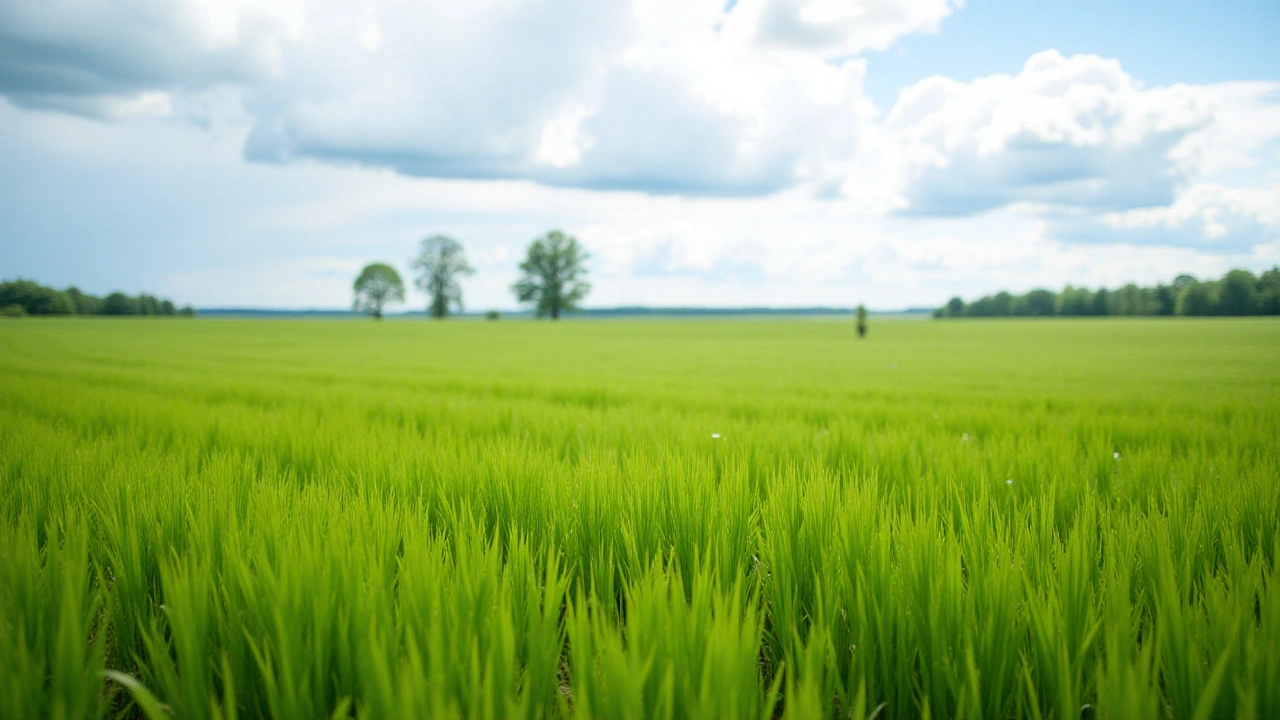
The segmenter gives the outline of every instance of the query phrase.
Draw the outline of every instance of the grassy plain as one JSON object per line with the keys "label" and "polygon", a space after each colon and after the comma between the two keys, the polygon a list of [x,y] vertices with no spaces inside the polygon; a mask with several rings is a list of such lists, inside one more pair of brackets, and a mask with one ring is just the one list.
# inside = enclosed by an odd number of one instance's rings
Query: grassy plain
{"label": "grassy plain", "polygon": [[1177,718],[1280,717],[1280,322],[1272,320],[1152,320],[877,322],[860,342],[847,321],[366,322],[52,319],[0,322],[0,717],[300,718],[341,717],[936,717]]}

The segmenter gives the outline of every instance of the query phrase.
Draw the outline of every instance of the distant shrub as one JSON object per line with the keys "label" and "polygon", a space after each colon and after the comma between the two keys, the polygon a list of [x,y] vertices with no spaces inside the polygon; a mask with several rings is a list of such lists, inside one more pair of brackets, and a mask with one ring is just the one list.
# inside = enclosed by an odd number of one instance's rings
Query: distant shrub
{"label": "distant shrub", "polygon": [[495,321],[500,319],[501,315],[499,311],[495,310],[490,310],[485,313],[485,319],[491,321]]}
{"label": "distant shrub", "polygon": [[28,315],[26,310],[22,305],[16,304],[10,304],[0,308],[0,317],[24,317]]}

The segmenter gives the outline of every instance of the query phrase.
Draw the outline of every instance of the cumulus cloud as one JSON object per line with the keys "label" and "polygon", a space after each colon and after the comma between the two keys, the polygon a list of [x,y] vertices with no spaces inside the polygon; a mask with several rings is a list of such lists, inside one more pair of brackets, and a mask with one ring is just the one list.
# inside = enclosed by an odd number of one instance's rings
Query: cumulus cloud
{"label": "cumulus cloud", "polygon": [[[390,167],[409,175],[467,178],[524,178],[555,185],[698,195],[748,195],[768,193],[798,183],[831,184],[834,161],[849,156],[858,121],[876,112],[861,92],[866,62],[854,59],[830,61],[814,54],[774,53],[741,33],[730,33],[722,23],[752,9],[749,5],[726,12],[720,3],[645,0],[632,3],[473,3],[427,14],[415,3],[387,3],[373,19],[330,15],[327,24],[308,26],[313,42],[288,49],[284,63],[301,69],[255,87],[248,102],[257,122],[246,151],[252,159],[282,162],[308,157]],[[380,28],[376,51],[352,36],[352,27],[369,27],[372,21]]]}
{"label": "cumulus cloud", "polygon": [[[1276,239],[1274,174],[1280,148],[1280,82],[1146,87],[1112,59],[1047,51],[1032,56],[1020,71],[962,82],[939,75],[908,86],[884,117],[864,93],[868,51],[883,50],[905,35],[938,31],[959,0],[708,0],[511,0],[346,2],[342,0],[9,0],[0,4],[0,93],[18,106],[59,111],[110,122],[170,114],[193,126],[245,125],[243,155],[257,163],[355,165],[428,178],[531,181],[539,185],[705,198],[777,196],[815,198],[806,211],[850,218],[897,216],[963,218],[1002,209],[1041,222],[1048,237],[1073,243],[1110,242],[1193,247],[1262,247]],[[737,211],[698,228],[699,244],[660,245],[679,233],[668,226],[627,219],[627,224],[648,235],[646,268],[725,270],[740,258],[797,272],[827,272],[837,257],[814,245],[806,250],[819,263],[805,270],[769,253],[777,234],[750,241],[760,223],[728,222]],[[836,245],[858,248],[843,234]]]}
{"label": "cumulus cloud", "polygon": [[280,0],[269,4],[248,0],[155,2],[150,0],[16,0],[0,4],[0,92],[21,106],[60,110],[108,120],[133,114],[123,106],[141,103],[151,115],[159,106],[152,98],[171,90],[212,87],[220,83],[249,83],[279,72],[282,45],[298,37],[302,26],[302,0]]}
{"label": "cumulus cloud", "polygon": [[949,16],[961,3],[954,0],[738,0],[724,25],[724,34],[738,41],[769,48],[817,53],[826,57],[857,55],[870,50],[884,50],[904,35],[925,32],[937,32],[943,19]]}
{"label": "cumulus cloud", "polygon": [[950,215],[969,214],[1021,201],[1080,206],[1116,204],[1128,207],[1168,203],[1176,179],[1170,162],[1162,160],[1181,138],[1204,122],[1203,113],[1177,102],[1170,119],[1166,113],[1145,113],[1135,100],[1141,92],[1115,61],[1089,56],[1063,57],[1054,50],[1034,55],[1017,76],[998,74],[965,84],[939,75],[905,89],[887,119],[903,142],[910,175],[906,189],[910,213]]}
{"label": "cumulus cloud", "polygon": [[874,0],[842,4],[823,0],[746,0],[726,8],[722,0],[580,0],[551,4],[525,0],[426,3],[397,0],[361,5],[325,0],[290,0],[282,3],[121,0],[15,0],[0,7],[1,92],[20,105],[60,110],[102,119],[168,111],[165,94],[231,84],[241,87],[254,127],[244,151],[251,160],[282,163],[305,159],[388,167],[409,175],[454,178],[524,178],[555,185],[701,195],[757,195],[804,183],[827,195],[837,192],[856,141],[858,123],[876,112],[861,92],[866,63],[847,55],[886,47],[904,34],[933,31],[954,8],[953,0]]}
{"label": "cumulus cloud", "polygon": [[1084,243],[1108,243],[1123,242],[1139,244],[1205,248],[1222,252],[1243,253],[1254,247],[1280,241],[1280,184],[1262,188],[1231,188],[1219,183],[1201,183],[1188,188],[1169,205],[1106,213],[1096,216],[1056,217],[1050,221],[1051,234],[1059,239]]}
{"label": "cumulus cloud", "polygon": [[1146,88],[1127,74],[1118,61],[1091,55],[1064,56],[1052,49],[1032,56],[1018,75],[997,74],[965,83],[938,75],[904,89],[886,121],[900,144],[904,213],[922,215],[969,215],[1021,202],[1054,209],[1112,212],[1171,205],[1180,189],[1197,177],[1232,166],[1247,165],[1259,145],[1276,136],[1277,93],[1280,84],[1262,83]]}
{"label": "cumulus cloud", "polygon": [[[526,178],[542,143],[543,131],[596,75],[602,58],[616,46],[625,30],[627,17],[621,6],[582,0],[548,5],[527,0],[448,3],[387,2],[372,11],[338,5],[308,17],[305,42],[287,45],[282,59],[289,72],[252,86],[246,102],[256,122],[245,152],[253,160],[284,162],[306,157],[390,167],[408,175],[468,178]],[[368,28],[379,27],[373,49]]]}

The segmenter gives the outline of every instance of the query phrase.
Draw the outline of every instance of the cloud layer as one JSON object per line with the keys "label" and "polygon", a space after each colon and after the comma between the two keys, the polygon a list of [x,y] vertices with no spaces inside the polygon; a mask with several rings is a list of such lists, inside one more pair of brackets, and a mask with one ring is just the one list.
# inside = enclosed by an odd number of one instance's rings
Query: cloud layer
{"label": "cloud layer", "polygon": [[[1246,258],[1257,264],[1276,256],[1280,238],[1280,81],[1150,87],[1130,75],[1118,59],[1043,50],[1010,71],[960,81],[940,74],[901,88],[892,107],[877,107],[863,90],[870,65],[906,36],[945,32],[958,0],[665,0],[474,0],[470,2],[295,0],[11,0],[0,4],[0,90],[16,123],[24,109],[160,137],[200,137],[251,162],[255,187],[265,187],[258,170],[351,172],[363,182],[393,171],[398,182],[377,181],[413,199],[397,204],[361,194],[365,216],[452,218],[451,209],[403,189],[411,179],[482,181],[454,198],[485,195],[473,211],[524,237],[535,224],[566,224],[589,244],[613,288],[658,284],[664,297],[681,298],[681,279],[720,285],[726,295],[824,282],[831,287],[894,277],[901,287],[924,286],[930,278],[1018,275],[1081,281],[1068,271],[1106,278],[1105,262],[1123,262],[1140,275]],[[285,263],[283,272],[345,271],[357,258],[330,256]],[[114,135],[77,128],[56,141],[68,153],[87,153],[84,136],[108,143]],[[502,267],[513,266],[514,248],[488,239],[476,249]],[[504,202],[533,186],[555,214],[528,203],[504,215]],[[337,195],[295,211],[313,218],[333,218]],[[460,224],[489,239],[484,224]]]}
{"label": "cloud layer", "polygon": [[936,30],[952,9],[950,0],[838,3],[821,0],[744,0],[727,11],[719,0],[635,0],[631,2],[488,0],[467,3],[391,1],[362,6],[322,0],[277,4],[82,0],[17,0],[0,9],[0,51],[5,59],[0,91],[25,107],[52,108],[104,119],[171,112],[170,95],[230,84],[241,87],[255,127],[244,149],[249,159],[281,163],[306,158],[388,167],[408,175],[454,178],[526,178],[553,185],[700,195],[758,195],[799,184],[830,186],[853,156],[860,126],[876,113],[861,91],[866,62],[849,56],[871,49],[882,49],[904,34]]}
{"label": "cloud layer", "polygon": [[[962,83],[942,76],[926,79],[904,90],[888,118],[905,154],[907,212],[926,215],[967,215],[1022,202],[1062,209],[1114,211],[1170,205],[1189,181],[1221,168],[1214,164],[1252,165],[1251,154],[1280,133],[1280,125],[1267,125],[1263,118],[1277,119],[1280,83],[1261,83],[1219,86],[1145,88],[1123,71],[1119,62],[1085,54],[1067,58],[1052,50],[1035,54],[1017,75],[996,75]],[[1253,127],[1239,127],[1241,115],[1254,117]]]}
{"label": "cloud layer", "polygon": [[904,35],[936,31],[956,8],[951,0],[742,0],[727,8],[718,0],[573,1],[549,4],[530,0],[481,0],[465,3],[390,0],[364,5],[326,0],[251,1],[14,0],[0,7],[0,91],[16,103],[108,119],[172,112],[171,94],[227,85],[242,86],[254,127],[244,151],[253,160],[282,163],[305,158],[389,167],[408,175],[451,178],[518,178],[565,186],[697,195],[760,195],[799,185],[826,194],[858,195],[858,169],[890,162],[891,185],[881,176],[878,204],[921,215],[966,215],[1019,202],[1114,211],[1171,204],[1178,189],[1197,176],[1207,155],[1249,155],[1267,127],[1242,127],[1230,117],[1241,110],[1277,119],[1277,86],[1145,88],[1109,58],[1041,52],[1019,72],[962,82],[938,75],[905,88],[884,122],[861,88],[867,64],[856,55],[889,47]]}

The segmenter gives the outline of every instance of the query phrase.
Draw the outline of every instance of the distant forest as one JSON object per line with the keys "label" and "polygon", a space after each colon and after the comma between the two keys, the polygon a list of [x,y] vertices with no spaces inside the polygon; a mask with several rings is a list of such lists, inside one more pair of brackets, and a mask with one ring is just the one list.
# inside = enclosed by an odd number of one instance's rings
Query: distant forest
{"label": "distant forest", "polygon": [[1231,270],[1220,279],[1201,281],[1190,275],[1180,275],[1169,285],[1160,284],[1154,287],[1140,287],[1132,283],[1116,290],[1100,289],[1095,291],[1068,286],[1058,293],[1042,288],[1020,295],[1003,292],[986,296],[967,304],[959,297],[952,298],[946,305],[934,311],[934,317],[1081,316],[1145,315],[1150,316],[1229,316],[1280,315],[1280,267],[1274,267],[1257,277],[1247,270]]}
{"label": "distant forest", "polygon": [[173,302],[146,294],[131,296],[121,292],[114,292],[103,298],[85,293],[73,286],[62,291],[20,278],[13,281],[0,282],[0,315],[12,316],[31,315],[114,315],[195,316],[195,311],[189,305],[177,310]]}

